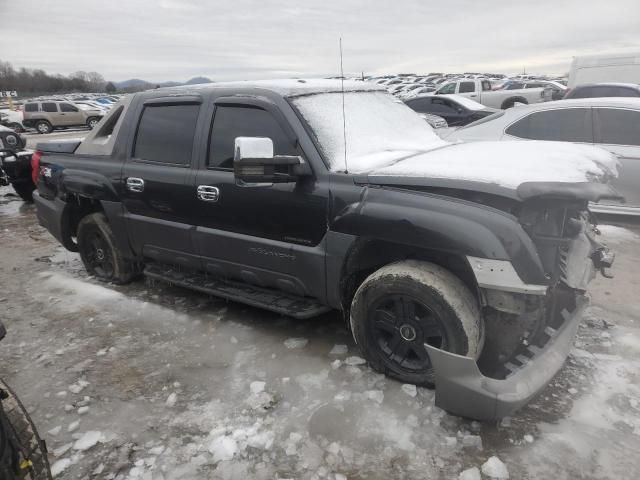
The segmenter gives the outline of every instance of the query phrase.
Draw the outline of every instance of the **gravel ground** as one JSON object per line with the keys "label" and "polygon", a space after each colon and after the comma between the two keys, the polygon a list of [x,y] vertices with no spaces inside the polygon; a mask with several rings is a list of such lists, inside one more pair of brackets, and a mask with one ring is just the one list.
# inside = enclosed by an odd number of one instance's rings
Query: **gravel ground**
{"label": "gravel ground", "polygon": [[539,398],[516,415],[497,424],[479,423],[452,417],[433,405],[433,391],[403,385],[372,372],[361,359],[348,331],[335,313],[307,321],[295,320],[158,283],[142,280],[123,287],[100,284],[86,275],[77,256],[62,249],[36,221],[33,206],[22,203],[9,188],[0,188],[0,315],[8,328],[8,336],[0,345],[0,374],[22,398],[47,442],[58,479],[195,479],[212,478],[246,479],[480,479],[499,478],[507,471],[511,479],[634,479],[640,468],[640,227],[602,226],[603,236],[617,254],[613,281],[600,277],[592,283],[593,298],[566,366]]}

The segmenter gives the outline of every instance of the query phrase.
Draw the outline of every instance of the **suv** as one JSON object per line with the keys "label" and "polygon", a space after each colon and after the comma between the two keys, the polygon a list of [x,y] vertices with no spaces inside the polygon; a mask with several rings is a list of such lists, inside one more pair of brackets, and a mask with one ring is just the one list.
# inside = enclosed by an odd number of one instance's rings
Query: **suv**
{"label": "suv", "polygon": [[501,418],[524,404],[557,373],[569,352],[586,300],[586,288],[596,272],[612,265],[612,254],[599,242],[587,208],[588,201],[615,194],[605,180],[615,174],[616,158],[602,149],[554,142],[481,142],[477,144],[450,144],[440,139],[416,113],[377,86],[365,82],[293,80],[289,81],[224,83],[153,90],[128,96],[82,141],[40,142],[32,162],[38,190],[34,195],[39,222],[69,250],[78,251],[88,272],[104,282],[126,283],[141,275],[299,318],[309,318],[334,309],[343,313],[362,352],[373,368],[406,383],[436,386],[436,404],[453,413],[480,419]]}
{"label": "suv", "polygon": [[577,99],[586,98],[609,97],[640,97],[640,85],[627,83],[599,83],[595,84],[583,84],[567,90],[564,99]]}
{"label": "suv", "polygon": [[71,102],[63,101],[40,101],[25,103],[23,125],[27,127],[35,128],[40,134],[47,134],[58,128],[85,126],[93,129],[98,122],[103,118],[104,112],[98,109],[83,110]]}

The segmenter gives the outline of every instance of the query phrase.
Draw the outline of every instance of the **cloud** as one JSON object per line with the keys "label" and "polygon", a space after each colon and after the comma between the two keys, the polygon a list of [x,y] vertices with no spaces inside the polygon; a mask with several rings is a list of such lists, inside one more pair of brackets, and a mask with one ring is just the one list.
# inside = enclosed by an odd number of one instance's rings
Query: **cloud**
{"label": "cloud", "polygon": [[639,0],[610,0],[606,2],[571,0],[506,1],[448,0],[444,1],[410,0],[401,1],[377,0],[310,0],[294,2],[290,0],[219,0],[215,2],[200,2],[185,0],[112,0],[108,2],[93,2],[85,0],[22,0],[18,2],[0,0],[3,16],[11,20],[0,25],[3,47],[0,56],[19,67],[42,68],[50,72],[67,74],[79,70],[101,72],[107,79],[120,80],[136,77],[152,81],[185,80],[196,75],[205,75],[217,80],[338,74],[339,68],[338,38],[343,36],[345,72],[356,73],[490,71],[514,73],[522,70],[555,73],[567,72],[572,55],[640,50],[640,31],[637,27],[640,10]]}

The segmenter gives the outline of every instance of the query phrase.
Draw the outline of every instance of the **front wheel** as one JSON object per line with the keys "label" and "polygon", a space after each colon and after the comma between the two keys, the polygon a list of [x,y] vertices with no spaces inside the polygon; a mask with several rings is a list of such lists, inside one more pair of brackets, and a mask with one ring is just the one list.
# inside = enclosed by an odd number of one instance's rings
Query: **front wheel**
{"label": "front wheel", "polygon": [[99,123],[100,119],[95,117],[92,117],[87,120],[87,125],[90,129],[94,129],[97,124]]}
{"label": "front wheel", "polygon": [[80,255],[87,272],[102,281],[123,284],[132,280],[136,274],[135,263],[125,259],[116,245],[114,234],[104,214],[99,212],[85,216],[79,223],[77,233],[77,244]]}
{"label": "front wheel", "polygon": [[351,307],[351,325],[354,338],[366,359],[375,370],[404,382],[424,386],[433,386],[435,378],[432,364],[424,343],[456,354],[477,358],[482,350],[484,335],[484,326],[476,298],[460,279],[440,266],[427,262],[407,260],[384,266],[369,276],[356,291]]}

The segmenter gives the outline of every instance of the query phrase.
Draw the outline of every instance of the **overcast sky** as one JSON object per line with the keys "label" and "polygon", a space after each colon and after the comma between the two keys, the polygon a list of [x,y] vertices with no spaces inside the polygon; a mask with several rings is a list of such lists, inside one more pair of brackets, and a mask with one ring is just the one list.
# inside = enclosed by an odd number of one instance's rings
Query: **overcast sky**
{"label": "overcast sky", "polygon": [[67,74],[80,70],[101,72],[108,81],[140,78],[155,82],[169,80],[183,81],[199,74],[217,80],[329,75],[339,73],[338,37],[343,36],[345,73],[381,74],[403,72],[427,73],[434,71],[454,72],[477,71],[519,73],[523,70],[534,73],[565,73],[574,55],[630,51],[640,51],[640,0],[273,0],[217,0],[213,1],[177,0],[0,0],[0,58],[18,67],[41,68],[51,73]]}

